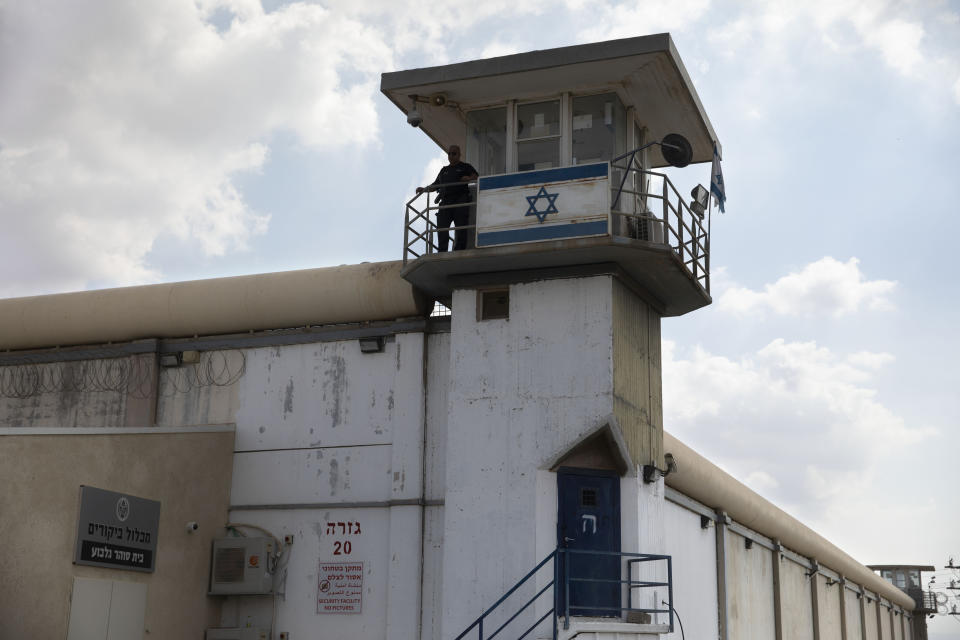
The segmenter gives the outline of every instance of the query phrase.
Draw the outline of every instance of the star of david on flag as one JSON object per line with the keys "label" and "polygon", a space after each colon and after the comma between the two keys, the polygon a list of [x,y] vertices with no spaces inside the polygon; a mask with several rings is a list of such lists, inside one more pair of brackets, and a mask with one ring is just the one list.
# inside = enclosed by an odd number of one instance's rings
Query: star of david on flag
{"label": "star of david on flag", "polygon": [[[526,196],[529,206],[524,216],[536,216],[540,223],[544,222],[547,214],[558,213],[555,203],[559,193],[548,194],[546,190],[542,185],[536,195],[532,196]],[[537,210],[537,201],[541,198],[545,198],[549,204],[544,211]]]}
{"label": "star of david on flag", "polygon": [[713,146],[713,158],[711,182],[711,192],[716,199],[721,212],[725,212],[724,206],[726,197],[725,192],[725,185],[722,173],[719,154],[716,145]]}

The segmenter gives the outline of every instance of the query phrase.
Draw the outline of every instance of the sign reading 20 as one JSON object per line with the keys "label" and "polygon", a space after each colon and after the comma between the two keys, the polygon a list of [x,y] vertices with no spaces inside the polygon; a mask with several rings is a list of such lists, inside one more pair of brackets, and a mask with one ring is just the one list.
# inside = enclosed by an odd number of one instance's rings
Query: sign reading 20
{"label": "sign reading 20", "polygon": [[[339,530],[339,536],[355,536],[363,534],[359,521],[349,521],[347,522],[328,522],[326,526],[326,535],[337,535]],[[333,555],[350,555],[352,552],[352,544],[351,540],[335,540]]]}

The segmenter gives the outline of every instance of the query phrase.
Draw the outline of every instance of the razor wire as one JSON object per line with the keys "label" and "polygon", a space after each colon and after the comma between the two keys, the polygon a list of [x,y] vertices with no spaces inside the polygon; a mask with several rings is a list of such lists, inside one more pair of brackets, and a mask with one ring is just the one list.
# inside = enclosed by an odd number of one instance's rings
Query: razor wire
{"label": "razor wire", "polygon": [[54,393],[122,392],[138,398],[145,398],[151,396],[153,376],[153,362],[147,359],[136,357],[34,364],[9,365],[0,367],[0,397],[23,399]]}
{"label": "razor wire", "polygon": [[163,397],[169,397],[178,393],[184,394],[198,388],[209,387],[226,387],[234,384],[245,374],[246,360],[244,352],[237,350],[214,350],[201,352],[199,362],[192,364],[185,364],[178,367],[162,368],[158,394]]}
{"label": "razor wire", "polygon": [[0,366],[0,398],[26,399],[54,393],[97,393],[108,392],[121,393],[140,399],[153,396],[155,380],[161,396],[171,396],[178,393],[184,394],[199,388],[215,386],[220,387],[232,385],[245,374],[246,359],[242,351],[213,350],[201,352],[198,362],[174,367],[160,367],[158,381],[155,358],[138,356],[46,363],[31,363]]}

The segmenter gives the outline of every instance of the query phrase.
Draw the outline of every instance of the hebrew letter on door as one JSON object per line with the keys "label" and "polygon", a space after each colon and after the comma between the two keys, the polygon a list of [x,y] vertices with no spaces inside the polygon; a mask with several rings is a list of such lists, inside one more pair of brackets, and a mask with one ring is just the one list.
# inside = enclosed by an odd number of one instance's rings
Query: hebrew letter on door
{"label": "hebrew letter on door", "polygon": [[597,519],[595,515],[582,515],[582,531],[586,533],[588,522],[592,527],[591,533],[596,533],[597,529]]}

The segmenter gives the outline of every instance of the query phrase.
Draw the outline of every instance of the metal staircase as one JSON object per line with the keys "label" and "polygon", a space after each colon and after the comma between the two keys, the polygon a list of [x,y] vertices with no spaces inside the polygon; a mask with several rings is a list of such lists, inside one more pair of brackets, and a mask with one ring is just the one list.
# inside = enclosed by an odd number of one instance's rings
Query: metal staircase
{"label": "metal staircase", "polygon": [[[492,640],[496,638],[523,640],[549,620],[549,630],[552,640],[562,640],[576,635],[576,629],[571,630],[571,618],[585,620],[584,613],[593,616],[600,610],[604,620],[612,621],[619,628],[632,628],[638,633],[672,632],[674,625],[672,577],[672,557],[667,555],[581,550],[557,548],[533,568],[454,639]],[[584,564],[572,561],[576,559],[586,561],[615,559],[619,571],[616,575],[601,578],[586,576],[577,569]],[[666,609],[641,607],[635,590],[662,587],[667,589]],[[591,596],[591,586],[618,585],[619,597],[616,603],[603,601]],[[665,563],[666,579],[639,579],[649,563]],[[529,583],[529,590],[537,589],[536,593],[510,610],[508,600]],[[649,624],[661,614],[668,616],[669,625]],[[584,631],[597,637],[597,617],[590,617],[592,630]],[[550,607],[525,629],[523,625],[536,616],[543,607]],[[532,605],[535,610],[526,616],[522,616]],[[627,606],[622,606],[625,588]],[[559,627],[562,619],[563,633]]]}

